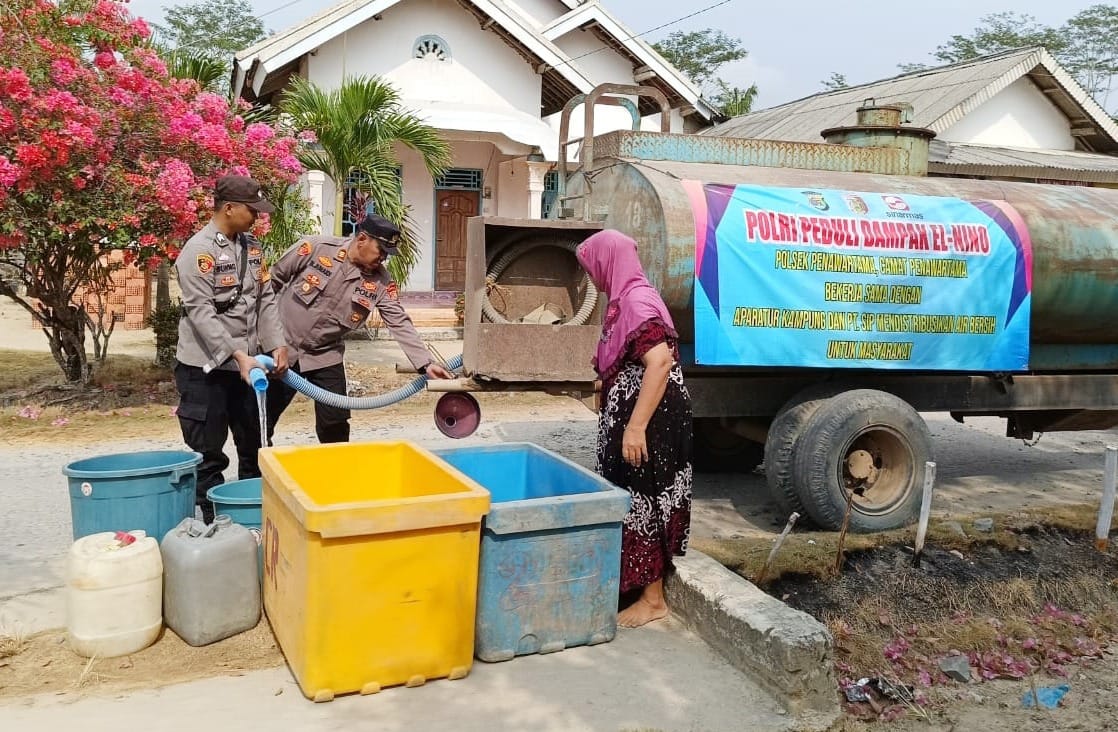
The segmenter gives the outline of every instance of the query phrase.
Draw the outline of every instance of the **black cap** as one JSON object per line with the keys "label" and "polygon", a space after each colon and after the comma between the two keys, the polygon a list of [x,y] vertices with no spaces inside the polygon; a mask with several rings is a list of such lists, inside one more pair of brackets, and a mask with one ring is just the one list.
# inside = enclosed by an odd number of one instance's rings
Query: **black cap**
{"label": "black cap", "polygon": [[373,238],[379,240],[385,249],[385,253],[391,254],[396,252],[399,245],[400,231],[391,221],[376,215],[369,215],[356,225],[357,231],[362,232]]}
{"label": "black cap", "polygon": [[247,176],[229,175],[218,179],[215,188],[215,200],[221,202],[228,202],[243,203],[258,212],[271,214],[276,208],[265,198],[261,185],[255,180]]}

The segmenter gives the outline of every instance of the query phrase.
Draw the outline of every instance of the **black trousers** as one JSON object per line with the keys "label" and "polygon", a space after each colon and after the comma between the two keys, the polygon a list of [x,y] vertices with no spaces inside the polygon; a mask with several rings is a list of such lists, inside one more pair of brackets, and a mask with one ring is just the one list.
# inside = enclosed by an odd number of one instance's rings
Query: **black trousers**
{"label": "black trousers", "polygon": [[[350,410],[333,407],[315,402],[315,427],[317,436],[320,443],[348,442],[350,435],[349,419],[351,415]],[[331,392],[343,395],[347,394],[347,388],[344,364],[341,363],[317,369],[301,371],[297,362],[289,367],[312,384]],[[280,417],[298,392],[277,378],[270,379],[267,397],[268,444],[271,445],[275,429]]]}
{"label": "black trousers", "polygon": [[224,482],[223,473],[230,461],[224,452],[224,446],[231,431],[236,446],[238,461],[238,479],[259,477],[258,453],[261,443],[259,417],[255,393],[236,371],[214,370],[207,374],[200,368],[177,363],[175,367],[175,378],[180,400],[177,412],[184,440],[191,449],[202,454],[203,459],[197,470],[196,502],[207,522],[213,521],[213,507],[205,495],[209,489]]}

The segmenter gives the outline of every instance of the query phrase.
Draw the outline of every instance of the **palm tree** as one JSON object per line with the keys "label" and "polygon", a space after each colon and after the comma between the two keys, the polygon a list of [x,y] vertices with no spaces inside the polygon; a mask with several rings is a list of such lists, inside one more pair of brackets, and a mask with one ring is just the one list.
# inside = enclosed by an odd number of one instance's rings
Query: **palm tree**
{"label": "palm tree", "polygon": [[376,77],[357,76],[345,79],[339,88],[327,91],[297,76],[281,97],[280,111],[297,129],[314,131],[318,142],[303,146],[298,153],[299,160],[307,169],[322,171],[335,183],[334,234],[341,236],[345,184],[355,177],[359,190],[371,198],[378,213],[396,224],[402,232],[399,254],[390,260],[389,267],[395,279],[402,284],[420,257],[409,207],[404,203],[397,173],[399,163],[394,149],[398,142],[419,154],[429,174],[434,178],[441,176],[452,163],[451,149],[434,128],[427,125],[413,113],[402,107],[399,94],[390,84]]}
{"label": "palm tree", "polygon": [[723,83],[721,92],[715,101],[727,117],[734,117],[751,113],[753,104],[758,93],[758,88],[755,83],[746,89],[730,86]]}
{"label": "palm tree", "polygon": [[159,51],[166,65],[170,76],[179,79],[190,79],[197,81],[202,90],[226,95],[228,89],[229,67],[227,63],[199,51],[179,48]]}

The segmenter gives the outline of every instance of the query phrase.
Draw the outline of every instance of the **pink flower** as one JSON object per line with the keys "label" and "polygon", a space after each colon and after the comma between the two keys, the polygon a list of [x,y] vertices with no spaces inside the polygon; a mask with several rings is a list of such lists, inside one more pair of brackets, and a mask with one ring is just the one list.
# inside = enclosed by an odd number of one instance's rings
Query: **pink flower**
{"label": "pink flower", "polygon": [[224,126],[217,124],[204,124],[193,136],[195,142],[220,159],[230,161],[233,157],[233,147],[227,130]]}
{"label": "pink flower", "polygon": [[19,179],[21,175],[21,168],[13,163],[4,155],[0,155],[0,186],[7,188],[13,186]]}
{"label": "pink flower", "polygon": [[250,145],[258,145],[268,141],[275,137],[275,130],[269,125],[261,123],[255,123],[248,126],[245,132],[245,142]]}
{"label": "pink flower", "polygon": [[169,141],[176,142],[181,142],[187,139],[202,126],[203,122],[202,117],[194,112],[187,112],[181,116],[172,120],[168,125],[166,135]]}
{"label": "pink flower", "polygon": [[46,93],[42,98],[40,103],[45,111],[69,115],[76,114],[81,106],[81,103],[74,94],[65,90],[55,89]]}
{"label": "pink flower", "polygon": [[65,417],[59,417],[52,421],[51,425],[54,427],[60,427],[68,425],[71,421]]}
{"label": "pink flower", "polygon": [[302,173],[303,169],[302,165],[296,157],[292,155],[285,155],[278,162],[279,166],[285,170],[290,171],[297,174]]}
{"label": "pink flower", "polygon": [[[153,73],[158,76],[167,76],[167,66],[151,48],[142,48],[134,51],[133,58],[135,63],[148,71]],[[137,22],[143,22],[142,20]]]}
{"label": "pink flower", "polygon": [[142,39],[147,39],[151,34],[150,26],[141,18],[136,18],[131,23],[129,27],[132,32]]}
{"label": "pink flower", "polygon": [[189,206],[190,191],[194,183],[194,174],[188,164],[178,159],[171,159],[166,162],[163,171],[159,173],[155,180],[155,195],[160,204],[166,209],[172,211],[177,211]]}
{"label": "pink flower", "polygon": [[44,166],[49,160],[49,155],[42,147],[33,144],[22,143],[16,146],[16,159],[26,168],[36,168]]}
{"label": "pink flower", "polygon": [[57,59],[52,63],[51,70],[52,79],[57,83],[63,85],[70,84],[78,78],[78,65],[71,59],[66,57]]}
{"label": "pink flower", "polygon": [[89,128],[77,122],[70,120],[65,123],[63,127],[63,132],[72,138],[74,142],[84,146],[92,147],[96,144],[97,138],[93,131]]}
{"label": "pink flower", "polygon": [[300,141],[306,143],[313,143],[317,142],[317,138],[316,133],[312,130],[305,130],[298,133],[297,138]]}
{"label": "pink flower", "polygon": [[125,108],[129,108],[133,106],[135,102],[135,95],[123,88],[115,86],[108,91],[108,96],[111,101],[119,107]]}
{"label": "pink flower", "polygon": [[200,112],[205,121],[214,124],[223,122],[229,111],[228,103],[222,96],[208,92],[201,92],[195,99],[194,103],[195,109]]}
{"label": "pink flower", "polygon": [[17,102],[26,102],[32,100],[33,92],[28,77],[22,69],[18,68],[4,70],[0,68],[0,96],[6,95]]}
{"label": "pink flower", "polygon": [[21,409],[17,416],[28,419],[37,420],[42,413],[42,409],[29,405]]}
{"label": "pink flower", "polygon": [[102,51],[95,54],[94,59],[94,65],[101,69],[106,70],[111,68],[116,65],[116,57],[111,51]]}

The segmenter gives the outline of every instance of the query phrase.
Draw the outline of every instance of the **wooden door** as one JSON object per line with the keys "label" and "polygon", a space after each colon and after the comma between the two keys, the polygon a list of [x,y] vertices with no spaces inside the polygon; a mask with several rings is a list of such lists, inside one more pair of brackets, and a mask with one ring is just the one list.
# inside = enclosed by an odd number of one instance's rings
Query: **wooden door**
{"label": "wooden door", "polygon": [[436,274],[435,289],[443,291],[463,291],[465,282],[466,258],[467,219],[478,214],[479,202],[478,191],[450,190],[436,190]]}

